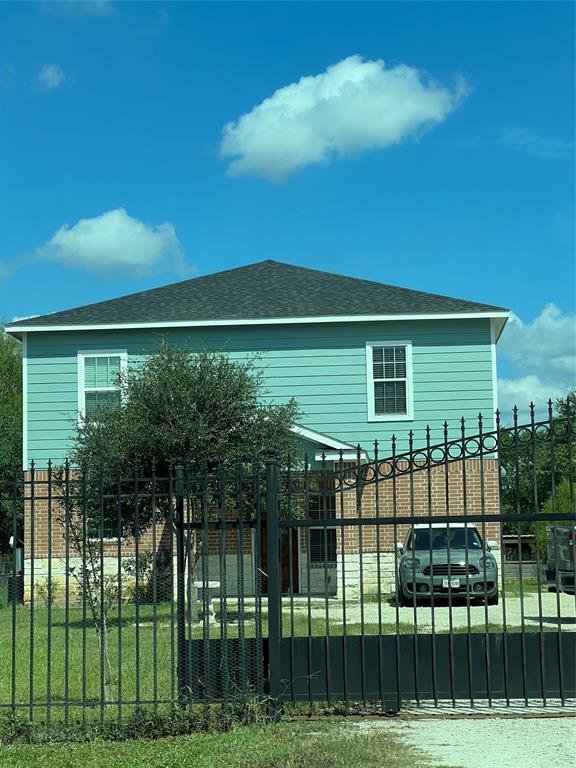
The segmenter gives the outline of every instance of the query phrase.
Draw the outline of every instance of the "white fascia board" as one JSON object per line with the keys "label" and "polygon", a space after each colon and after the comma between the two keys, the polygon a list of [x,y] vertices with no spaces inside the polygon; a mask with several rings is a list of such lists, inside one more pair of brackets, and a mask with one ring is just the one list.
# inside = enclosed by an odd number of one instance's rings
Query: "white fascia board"
{"label": "white fascia board", "polygon": [[[357,452],[348,450],[340,452],[332,451],[315,451],[315,461],[322,462],[323,460],[330,461],[357,461],[358,457]],[[364,462],[369,460],[368,454],[364,451],[360,451],[360,459]]]}
{"label": "white fascia board", "polygon": [[340,441],[330,436],[295,424],[291,429],[292,432],[312,442],[326,446],[337,451],[343,451],[354,452],[354,456],[356,449],[349,443]]}
{"label": "white fascia board", "polygon": [[111,323],[107,324],[35,326],[33,324],[25,326],[9,326],[5,328],[6,332],[16,336],[26,332],[92,331],[145,329],[199,327],[274,325],[282,325],[332,323],[372,322],[395,321],[399,322],[424,320],[497,319],[501,322],[500,331],[509,317],[509,312],[486,312],[468,313],[458,313],[391,315],[368,315],[301,317],[211,320],[132,323]]}

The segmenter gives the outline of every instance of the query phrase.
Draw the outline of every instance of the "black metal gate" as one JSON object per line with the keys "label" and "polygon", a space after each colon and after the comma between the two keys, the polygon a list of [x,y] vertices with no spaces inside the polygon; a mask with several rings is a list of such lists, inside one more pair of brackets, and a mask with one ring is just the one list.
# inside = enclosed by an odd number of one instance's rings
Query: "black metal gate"
{"label": "black metal gate", "polygon": [[342,711],[396,712],[406,705],[508,704],[572,706],[576,697],[576,545],[575,442],[573,401],[549,407],[545,418],[520,425],[516,411],[511,424],[485,430],[482,418],[457,430],[393,436],[388,445],[374,444],[368,462],[361,452],[321,461],[270,455],[237,465],[152,465],[127,477],[104,477],[87,468],[31,466],[24,477],[0,479],[0,514],[10,519],[13,541],[24,544],[11,550],[6,577],[20,586],[18,596],[0,589],[0,668],[0,709],[66,724],[123,717],[144,707],[170,712],[174,706],[215,704],[236,709],[267,701],[274,712],[328,707]]}
{"label": "black metal gate", "polygon": [[[530,423],[519,425],[516,411],[512,426],[503,427],[498,417],[495,430],[484,432],[481,416],[472,435],[462,420],[460,436],[450,439],[446,423],[443,442],[432,443],[429,429],[422,445],[410,434],[408,451],[396,453],[397,437],[392,437],[389,455],[380,459],[381,447],[375,444],[372,462],[352,462],[287,464],[270,454],[262,477],[222,477],[211,493],[222,495],[225,485],[236,501],[230,506],[221,503],[219,516],[208,512],[216,496],[204,499],[206,516],[186,525],[183,493],[179,528],[205,538],[202,579],[208,586],[211,572],[220,594],[215,624],[204,589],[202,638],[187,640],[183,611],[180,615],[181,696],[193,701],[225,701],[246,690],[269,698],[278,708],[287,703],[365,706],[393,713],[409,702],[525,703],[558,701],[563,706],[576,696],[576,599],[566,587],[575,567],[574,427],[571,411],[553,418],[551,403],[547,420],[535,421],[533,408]],[[230,597],[229,561],[247,550],[241,540],[248,530],[251,536],[252,582],[240,577]],[[297,531],[299,563],[289,563],[290,585],[282,587],[282,531]],[[530,535],[533,541],[534,577],[525,577],[520,544]],[[503,537],[518,541],[519,561],[507,561],[502,547]],[[264,570],[257,536],[266,536],[267,554]],[[237,624],[227,622],[230,602],[238,608]],[[227,553],[225,538],[234,538],[236,554]],[[428,562],[428,573],[417,573],[423,558]],[[185,591],[184,571],[179,568],[181,593]],[[454,548],[456,537],[464,535],[464,544]],[[428,543],[417,550],[417,536]],[[207,543],[212,530],[213,550]],[[443,547],[432,542],[443,537]]]}

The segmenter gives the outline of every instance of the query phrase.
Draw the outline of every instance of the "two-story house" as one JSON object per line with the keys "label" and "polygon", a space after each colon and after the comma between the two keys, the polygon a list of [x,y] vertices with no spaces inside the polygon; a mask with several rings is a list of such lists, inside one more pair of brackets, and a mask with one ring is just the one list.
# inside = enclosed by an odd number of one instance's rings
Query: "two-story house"
{"label": "two-story house", "polygon": [[[358,443],[363,457],[371,457],[375,439],[380,443],[380,456],[386,455],[392,434],[396,434],[396,451],[407,451],[409,431],[416,446],[425,444],[427,426],[434,442],[442,442],[446,421],[450,437],[458,437],[462,418],[473,421],[482,413],[486,431],[493,429],[496,404],[496,344],[509,315],[508,310],[476,302],[442,296],[267,260],[246,266],[11,324],[6,331],[22,341],[24,388],[24,471],[33,459],[37,473],[46,468],[49,459],[55,466],[66,460],[79,413],[88,413],[101,401],[115,396],[117,373],[143,359],[162,339],[171,344],[187,344],[190,349],[209,348],[223,350],[236,360],[258,353],[270,402],[284,402],[294,396],[302,412],[300,423],[294,426],[308,452],[316,459],[324,455],[329,462],[356,460]],[[353,564],[359,553],[352,545],[348,553],[312,529],[308,544],[294,548],[298,580],[304,583],[315,558],[324,564],[345,557]],[[39,544],[47,539],[39,527],[36,531],[36,558],[46,557]],[[497,489],[497,468],[486,466],[485,478]],[[365,543],[364,559],[370,568],[370,544]],[[42,515],[37,515],[37,526],[42,526]]]}

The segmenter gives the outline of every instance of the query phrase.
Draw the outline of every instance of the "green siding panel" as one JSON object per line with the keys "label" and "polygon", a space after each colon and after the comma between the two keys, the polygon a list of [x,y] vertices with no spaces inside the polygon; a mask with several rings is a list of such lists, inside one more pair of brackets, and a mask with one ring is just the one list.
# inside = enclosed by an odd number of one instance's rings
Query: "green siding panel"
{"label": "green siding panel", "polygon": [[[303,325],[201,328],[162,330],[162,337],[167,343],[186,344],[192,349],[222,349],[237,361],[255,356],[257,365],[262,368],[266,389],[265,401],[280,403],[294,396],[302,411],[301,424],[349,443],[360,444],[369,452],[375,438],[386,444],[394,432],[398,437],[398,451],[406,448],[410,428],[420,443],[424,441],[426,424],[430,424],[434,442],[443,440],[442,425],[447,419],[452,437],[458,434],[462,415],[472,427],[480,411],[484,415],[486,431],[493,426],[492,362],[489,320],[483,319],[457,320]],[[77,351],[128,350],[129,365],[137,365],[147,354],[158,348],[160,334],[151,330],[121,330],[105,332],[35,333],[28,334],[28,395],[27,432],[28,458],[43,464],[49,458],[58,463],[65,459],[73,438],[77,412]],[[367,421],[365,341],[393,341],[411,339],[413,344],[414,420],[397,422]]]}

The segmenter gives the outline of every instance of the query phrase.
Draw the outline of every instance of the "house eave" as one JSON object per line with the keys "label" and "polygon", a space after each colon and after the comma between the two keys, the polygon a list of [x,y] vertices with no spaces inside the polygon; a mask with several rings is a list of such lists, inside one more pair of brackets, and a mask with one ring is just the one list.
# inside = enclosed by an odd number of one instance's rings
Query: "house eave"
{"label": "house eave", "polygon": [[247,326],[266,325],[286,325],[369,322],[450,320],[469,319],[490,319],[495,321],[498,338],[510,315],[509,311],[488,311],[483,312],[432,313],[414,314],[350,315],[301,317],[263,318],[246,318],[211,320],[174,321],[164,322],[115,323],[31,325],[6,326],[5,331],[15,337],[20,338],[20,334],[30,332],[65,332],[178,328]]}

